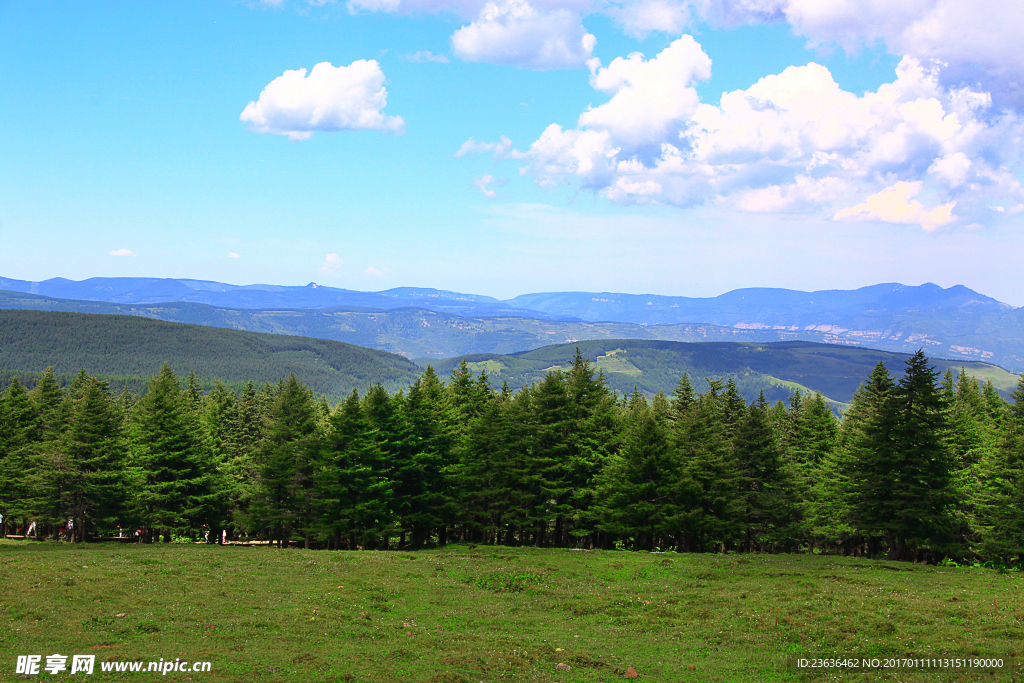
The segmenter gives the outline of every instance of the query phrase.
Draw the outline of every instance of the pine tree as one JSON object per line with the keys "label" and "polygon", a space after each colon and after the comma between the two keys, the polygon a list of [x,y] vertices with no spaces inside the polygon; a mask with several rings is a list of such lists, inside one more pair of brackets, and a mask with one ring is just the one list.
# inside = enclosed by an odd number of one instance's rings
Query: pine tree
{"label": "pine tree", "polygon": [[674,420],[681,420],[696,401],[696,397],[688,373],[683,373],[678,383],[673,392],[672,407]]}
{"label": "pine tree", "polygon": [[633,548],[647,550],[674,543],[686,513],[686,504],[695,494],[671,445],[667,420],[651,407],[638,403],[634,407],[621,447],[598,478],[599,502],[597,508],[600,529],[616,537],[629,539]]}
{"label": "pine tree", "polygon": [[565,543],[566,519],[571,510],[568,501],[572,492],[569,474],[570,459],[572,455],[570,409],[564,374],[559,368],[547,373],[532,391],[531,401],[532,413],[530,423],[533,433],[527,457],[526,472],[527,480],[526,485],[530,501],[529,523],[534,533],[537,545],[561,545]]}
{"label": "pine tree", "polygon": [[737,423],[732,445],[744,507],[744,548],[748,552],[758,549],[773,549],[787,545],[791,536],[796,504],[793,498],[793,489],[769,421],[769,409],[762,390],[757,401],[751,404]]}
{"label": "pine tree", "polygon": [[975,498],[975,528],[978,533],[978,548],[984,557],[1006,564],[1020,564],[1024,559],[1024,376],[1022,376],[1011,395],[1012,401],[1003,421],[1001,441],[995,450],[985,455],[978,469],[980,482],[979,490]]}
{"label": "pine tree", "polygon": [[216,381],[213,390],[205,397],[198,400],[198,410],[202,431],[202,437],[210,458],[210,486],[215,495],[211,503],[208,542],[221,543],[222,530],[227,526],[237,503],[237,481],[232,475],[235,471],[236,446],[241,428],[239,416],[239,407],[236,394],[223,385],[220,381]]}
{"label": "pine tree", "polygon": [[677,422],[675,430],[675,445],[682,463],[684,477],[694,484],[693,495],[682,524],[682,545],[686,550],[695,551],[714,549],[742,538],[743,508],[736,466],[727,437],[720,392],[722,384],[711,379],[709,390],[696,401],[683,421]]}
{"label": "pine tree", "polygon": [[507,396],[499,395],[484,406],[483,411],[471,420],[465,438],[458,447],[458,464],[453,474],[459,494],[460,521],[467,526],[468,540],[500,543],[502,535],[507,533],[509,504],[516,490],[511,447],[510,403]]}
{"label": "pine tree", "polygon": [[56,445],[66,457],[66,469],[61,473],[63,482],[57,488],[62,499],[62,512],[74,519],[74,540],[84,541],[90,531],[99,532],[112,529],[122,521],[127,521],[128,484],[124,471],[127,452],[127,445],[120,409],[109,392],[107,383],[91,377],[89,382],[80,388],[73,404],[68,427]]}
{"label": "pine tree", "polygon": [[359,543],[370,549],[377,547],[378,538],[389,533],[392,527],[391,510],[391,497],[394,483],[388,479],[386,454],[381,445],[378,430],[374,429],[361,404],[358,393],[354,390],[351,396],[331,414],[329,429],[317,468],[316,481],[319,497],[317,504],[320,527],[330,535],[333,547],[338,548],[343,538],[347,539],[351,550]]}
{"label": "pine tree", "polygon": [[819,393],[809,398],[795,391],[791,404],[787,448],[785,454],[786,466],[792,483],[794,496],[799,503],[798,521],[795,530],[800,538],[814,541],[812,534],[816,487],[825,475],[822,468],[826,462],[831,462],[838,438],[839,425],[828,405]]}
{"label": "pine tree", "polygon": [[853,446],[851,489],[855,496],[853,510],[858,527],[866,534],[885,536],[889,543],[888,559],[904,559],[910,550],[928,552],[933,559],[949,550],[951,539],[952,465],[947,444],[947,410],[936,382],[936,376],[923,352],[919,351],[907,360],[904,378],[881,400],[881,406],[868,416]]}
{"label": "pine tree", "polygon": [[34,389],[29,393],[38,415],[42,441],[55,440],[63,431],[67,421],[70,404],[65,402],[65,392],[54,376],[54,371],[52,367],[47,367]]}
{"label": "pine tree", "polygon": [[13,377],[7,389],[0,397],[0,514],[4,515],[4,529],[18,514],[24,518],[33,513],[29,481],[33,468],[30,450],[41,437],[38,415],[29,395],[22,386],[17,377]]}
{"label": "pine tree", "polygon": [[454,493],[449,478],[449,469],[452,464],[451,431],[444,396],[444,386],[430,365],[410,388],[405,404],[405,409],[410,431],[410,459],[400,465],[401,473],[397,494],[403,505],[401,520],[402,528],[412,534],[413,548],[421,548],[435,531],[438,535],[439,542],[443,544],[447,541],[447,526],[456,516]]}
{"label": "pine tree", "polygon": [[260,478],[259,492],[252,506],[254,521],[269,530],[271,540],[277,540],[280,546],[286,545],[297,530],[308,548],[313,528],[317,492],[314,485],[314,467],[319,458],[320,438],[317,427],[317,408],[311,391],[292,374],[279,384],[270,413],[269,425],[256,460]]}
{"label": "pine tree", "polygon": [[[135,476],[137,513],[144,526],[144,540],[153,540],[161,531],[168,542],[172,533],[192,534],[208,521],[212,493],[210,489],[210,462],[200,435],[201,430],[195,415],[191,413],[176,376],[166,363],[150,381],[148,392],[139,402],[134,413],[131,427],[130,460]],[[84,389],[84,385],[75,392],[79,396]]]}
{"label": "pine tree", "polygon": [[591,511],[595,503],[597,477],[604,467],[611,452],[615,449],[617,440],[614,410],[614,399],[604,380],[603,374],[595,375],[594,369],[577,347],[571,367],[564,377],[568,412],[568,459],[564,468],[569,490],[562,506],[562,515],[565,520],[565,527],[561,536],[565,544],[574,540],[593,545],[594,518]]}

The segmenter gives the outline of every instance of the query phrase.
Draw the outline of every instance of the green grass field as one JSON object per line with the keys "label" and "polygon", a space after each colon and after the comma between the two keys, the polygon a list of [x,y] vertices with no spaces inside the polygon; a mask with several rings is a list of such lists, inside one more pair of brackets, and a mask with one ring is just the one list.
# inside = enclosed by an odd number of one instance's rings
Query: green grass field
{"label": "green grass field", "polygon": [[[459,546],[419,552],[336,552],[237,546],[68,544],[0,541],[0,677],[13,681],[17,654],[96,654],[96,673],[82,680],[147,679],[156,673],[101,673],[101,661],[177,659],[213,662],[209,673],[168,673],[164,681],[426,681],[445,683],[509,680],[558,682],[622,680],[632,666],[643,681],[1011,681],[1024,678],[1010,664],[1024,652],[1024,598],[1022,574],[982,569],[948,568],[827,556],[785,555],[690,555]],[[1003,657],[1006,665],[1000,672],[870,671],[824,674],[796,670],[786,663],[797,653],[933,657],[941,654]],[[44,680],[79,679],[65,671]]]}

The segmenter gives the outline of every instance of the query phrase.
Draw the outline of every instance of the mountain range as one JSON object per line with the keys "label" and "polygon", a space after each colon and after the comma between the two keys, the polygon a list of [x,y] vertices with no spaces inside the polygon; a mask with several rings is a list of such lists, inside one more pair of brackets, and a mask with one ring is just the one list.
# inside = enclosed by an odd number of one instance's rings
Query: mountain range
{"label": "mountain range", "polygon": [[801,340],[910,352],[923,347],[930,356],[991,362],[1015,371],[1024,370],[1024,308],[1015,308],[962,286],[880,284],[853,290],[800,291],[768,288],[739,289],[716,297],[700,298],[610,293],[567,292],[526,294],[507,300],[443,290],[404,287],[377,292],[364,292],[321,286],[232,285],[200,280],[143,278],[94,278],[77,282],[60,278],[38,282],[0,278],[0,307],[123,314],[236,329],[327,338],[394,352],[408,357],[441,358],[474,353],[513,353],[561,342],[621,338],[681,341],[724,341],[761,342]]}
{"label": "mountain range", "polygon": [[[81,368],[107,379],[116,391],[145,392],[149,377],[166,362],[181,375],[193,371],[204,389],[210,389],[217,379],[236,389],[249,380],[273,383],[291,373],[334,403],[355,389],[363,392],[376,382],[393,392],[410,386],[427,362],[418,365],[401,356],[334,341],[290,335],[275,335],[166,322],[133,316],[0,309],[0,390],[14,375],[31,386],[46,367],[53,367],[61,381],[68,383]],[[445,379],[464,358],[475,375],[484,370],[496,389],[506,382],[513,391],[540,380],[553,368],[568,368],[577,349],[603,373],[609,386],[622,395],[637,389],[649,397],[660,391],[670,394],[685,371],[698,391],[705,391],[709,379],[733,378],[739,391],[749,402],[762,392],[769,401],[784,400],[795,390],[822,393],[837,411],[843,409],[855,390],[880,360],[897,376],[902,375],[907,354],[798,341],[755,344],[730,342],[698,343],[625,339],[610,339],[548,346],[516,354],[483,354],[429,361]],[[990,380],[1003,395],[1013,388],[1017,377],[990,363],[933,360],[939,372],[964,370],[983,381]]]}

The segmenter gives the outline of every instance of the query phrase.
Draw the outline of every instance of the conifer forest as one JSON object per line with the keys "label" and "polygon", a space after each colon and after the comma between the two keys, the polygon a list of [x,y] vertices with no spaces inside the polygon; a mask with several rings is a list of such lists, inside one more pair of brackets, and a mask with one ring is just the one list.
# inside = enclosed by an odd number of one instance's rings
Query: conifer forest
{"label": "conifer forest", "polygon": [[14,379],[0,397],[0,533],[82,541],[120,536],[143,542],[256,540],[326,549],[417,549],[450,543],[715,552],[811,552],[933,562],[949,559],[1016,565],[1024,558],[1024,378],[1008,400],[963,372],[938,376],[920,350],[896,378],[879,362],[840,419],[820,395],[794,393],[787,402],[745,401],[731,379],[712,380],[701,395],[685,374],[671,396],[617,395],[579,352],[569,370],[556,369],[518,392],[494,388],[485,373],[474,376],[464,363],[444,379],[429,367],[405,390],[392,394],[379,385],[332,406],[293,376],[261,387],[250,381],[239,392],[220,384],[204,394],[193,374],[180,379],[167,364],[152,378],[144,395],[112,394],[106,382],[82,372],[64,388],[48,370],[30,390]]}

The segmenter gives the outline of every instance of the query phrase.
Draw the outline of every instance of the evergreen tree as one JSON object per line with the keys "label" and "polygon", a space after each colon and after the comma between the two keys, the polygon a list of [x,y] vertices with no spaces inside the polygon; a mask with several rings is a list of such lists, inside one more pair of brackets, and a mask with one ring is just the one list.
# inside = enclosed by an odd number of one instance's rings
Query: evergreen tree
{"label": "evergreen tree", "polygon": [[529,448],[526,469],[526,486],[530,499],[529,523],[535,535],[537,545],[562,545],[566,542],[565,534],[567,517],[571,514],[571,507],[568,503],[572,493],[570,474],[570,462],[572,455],[570,405],[563,370],[556,369],[547,373],[531,393],[532,414],[530,423],[533,433]]}
{"label": "evergreen tree", "polygon": [[683,373],[678,383],[673,392],[672,407],[674,420],[681,420],[696,401],[696,397],[688,373]]}
{"label": "evergreen tree", "polygon": [[814,541],[812,536],[816,486],[826,476],[822,466],[832,461],[832,454],[837,444],[839,425],[828,405],[819,393],[809,398],[795,392],[792,399],[788,425],[786,460],[788,475],[792,482],[793,494],[799,503],[797,525],[794,530],[799,538]]}
{"label": "evergreen tree", "polygon": [[412,534],[413,548],[421,548],[435,531],[442,545],[447,542],[447,526],[456,516],[454,493],[449,476],[452,463],[451,433],[444,394],[444,386],[430,365],[411,387],[405,403],[405,409],[410,431],[409,460],[399,464],[400,474],[397,495],[402,504],[401,520],[402,528]]}
{"label": "evergreen tree", "polygon": [[454,475],[459,493],[460,517],[467,528],[468,540],[501,543],[503,535],[507,539],[510,503],[516,491],[510,420],[510,403],[508,395],[500,394],[484,406],[482,412],[471,420],[466,436],[458,448],[458,463]]}
{"label": "evergreen tree", "polygon": [[379,536],[388,534],[392,528],[391,511],[391,496],[394,485],[388,478],[386,453],[381,447],[378,430],[374,429],[361,404],[358,393],[354,390],[351,396],[332,413],[327,438],[317,469],[316,482],[319,495],[318,509],[321,527],[329,533],[333,547],[339,548],[344,537],[352,550],[359,543],[370,549],[377,547]]}
{"label": "evergreen tree", "polygon": [[616,446],[614,399],[605,382],[603,374],[596,374],[588,359],[584,358],[577,347],[570,370],[564,376],[567,402],[568,458],[564,469],[569,490],[562,506],[562,515],[565,521],[564,529],[556,529],[556,537],[560,537],[562,543],[585,538],[588,545],[594,545],[595,539],[591,536],[594,526],[591,511],[595,503],[596,479]]}
{"label": "evergreen tree", "polygon": [[67,430],[57,444],[66,458],[66,468],[61,474],[62,481],[57,488],[62,499],[62,512],[74,519],[74,540],[84,541],[90,531],[97,532],[110,531],[122,521],[127,522],[127,483],[124,471],[127,449],[122,416],[116,402],[109,393],[107,383],[93,378],[79,390],[74,401]]}
{"label": "evergreen tree", "polygon": [[269,531],[271,540],[277,540],[280,546],[286,545],[294,532],[299,532],[308,548],[313,530],[317,492],[314,485],[314,467],[319,458],[320,438],[317,427],[317,409],[312,392],[292,375],[280,383],[270,411],[269,425],[256,460],[260,476],[259,494],[251,507],[255,521]]}
{"label": "evergreen tree", "polygon": [[633,548],[647,550],[674,543],[686,511],[686,504],[695,494],[672,447],[667,422],[656,410],[643,404],[636,404],[621,447],[598,478],[599,502],[597,512],[600,520],[598,528],[614,536],[629,539]]}
{"label": "evergreen tree", "polygon": [[923,352],[919,351],[907,360],[904,378],[882,399],[880,408],[868,415],[862,430],[855,442],[851,491],[856,495],[853,510],[858,527],[865,533],[884,536],[889,542],[888,559],[905,559],[911,551],[929,552],[933,560],[950,549],[953,496],[951,460],[947,443],[947,409],[936,381],[936,376]]}
{"label": "evergreen tree", "polygon": [[978,533],[978,549],[983,556],[1007,564],[1020,564],[1024,559],[1024,376],[1022,376],[1011,395],[1012,401],[1003,423],[1002,438],[996,449],[984,455],[978,469],[979,484],[975,502],[975,528]]}
{"label": "evergreen tree", "polygon": [[675,445],[682,463],[684,477],[694,484],[693,495],[683,520],[681,546],[688,551],[713,550],[742,538],[743,508],[738,477],[727,436],[720,393],[721,384],[711,379],[709,390],[696,401],[683,421],[677,422],[675,432]]}
{"label": "evergreen tree", "polygon": [[[204,446],[197,418],[189,409],[177,377],[166,363],[149,382],[149,390],[136,407],[131,426],[130,459],[135,476],[137,513],[144,526],[144,540],[154,540],[162,532],[166,541],[170,541],[171,534],[192,534],[208,521],[212,492],[210,488],[210,462]],[[86,389],[84,384],[76,390],[76,397]]]}
{"label": "evergreen tree", "polygon": [[[7,389],[0,397],[0,514],[4,515],[4,528],[14,521],[16,515],[21,515],[23,523],[32,512],[31,491],[27,477],[33,468],[29,454],[32,447],[41,437],[37,412],[28,394],[17,378],[13,377]],[[0,536],[5,531],[0,529]]]}
{"label": "evergreen tree", "polygon": [[744,507],[744,549],[748,552],[758,549],[773,549],[786,545],[790,537],[795,508],[792,485],[783,464],[781,455],[769,421],[769,409],[762,390],[757,401],[751,404],[737,424],[733,444],[733,450]]}
{"label": "evergreen tree", "polygon": [[52,367],[47,367],[34,389],[29,393],[38,415],[42,441],[56,440],[64,430],[68,417],[69,404],[65,402],[65,392],[54,376],[54,371]]}

